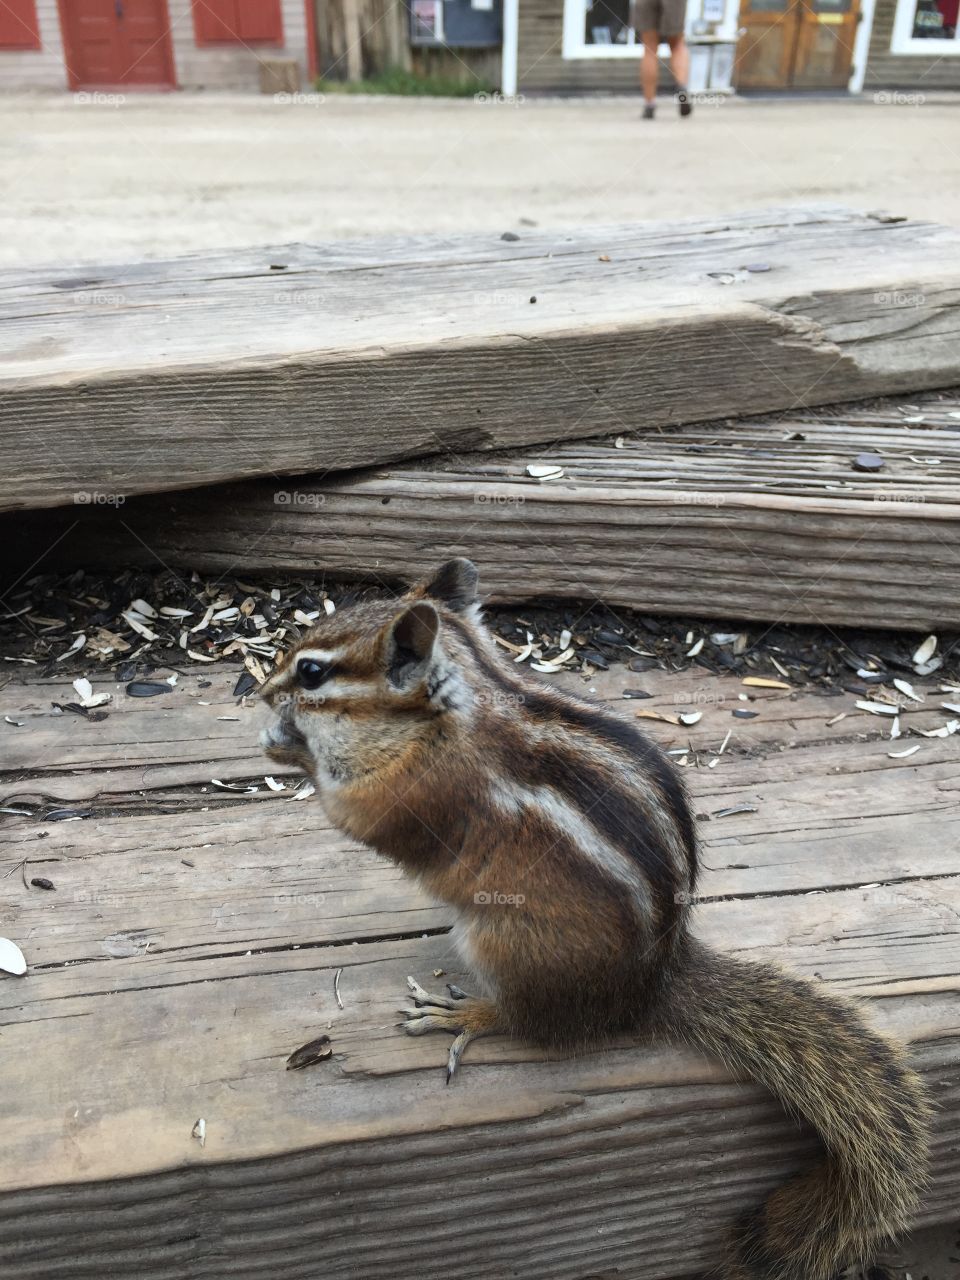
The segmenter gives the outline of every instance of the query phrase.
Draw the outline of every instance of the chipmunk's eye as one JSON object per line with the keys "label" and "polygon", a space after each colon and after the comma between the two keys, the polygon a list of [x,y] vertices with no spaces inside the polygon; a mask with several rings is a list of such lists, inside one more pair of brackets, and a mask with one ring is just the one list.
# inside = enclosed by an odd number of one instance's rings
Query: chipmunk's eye
{"label": "chipmunk's eye", "polygon": [[298,683],[304,689],[309,691],[316,690],[332,674],[333,668],[330,664],[307,658],[303,658],[298,661],[296,669]]}

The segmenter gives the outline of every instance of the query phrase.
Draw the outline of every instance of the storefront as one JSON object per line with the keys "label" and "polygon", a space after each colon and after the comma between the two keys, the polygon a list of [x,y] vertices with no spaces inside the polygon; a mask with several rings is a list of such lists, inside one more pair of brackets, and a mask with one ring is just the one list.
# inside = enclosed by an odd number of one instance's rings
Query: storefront
{"label": "storefront", "polygon": [[[845,90],[868,93],[890,88],[960,91],[960,40],[957,36],[958,0],[688,0],[686,35],[700,67],[697,90],[720,91],[735,47],[732,83],[741,90]],[[642,48],[634,31],[633,0],[504,0],[504,92],[628,92],[636,90]]]}
{"label": "storefront", "polygon": [[887,89],[916,90],[925,93],[937,90],[960,90],[960,37],[958,33],[958,0],[876,0],[862,82],[864,93]]}
{"label": "storefront", "polygon": [[[505,84],[506,92],[567,91],[629,91],[637,89],[642,46],[634,27],[634,0],[518,0],[515,87]],[[723,57],[727,56],[726,77],[729,81],[730,64],[738,26],[739,0],[688,0],[685,31],[692,45],[702,46],[692,69],[703,81],[695,86],[700,89],[720,88],[724,76]],[[505,27],[511,10],[505,5]]]}

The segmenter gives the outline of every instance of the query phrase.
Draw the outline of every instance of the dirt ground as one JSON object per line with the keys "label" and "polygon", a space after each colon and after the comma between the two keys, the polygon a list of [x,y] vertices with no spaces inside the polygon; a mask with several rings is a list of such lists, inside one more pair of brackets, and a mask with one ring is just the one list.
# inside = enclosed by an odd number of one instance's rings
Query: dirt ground
{"label": "dirt ground", "polygon": [[853,99],[708,100],[682,123],[666,100],[655,123],[640,121],[638,99],[531,100],[515,105],[458,100],[310,97],[283,105],[268,97],[201,94],[134,95],[115,103],[112,95],[0,95],[0,165],[6,195],[0,210],[0,265],[155,256],[208,248],[391,232],[473,229],[522,231],[526,219],[547,227],[694,215],[778,204],[834,202],[960,224],[960,97],[886,94]]}

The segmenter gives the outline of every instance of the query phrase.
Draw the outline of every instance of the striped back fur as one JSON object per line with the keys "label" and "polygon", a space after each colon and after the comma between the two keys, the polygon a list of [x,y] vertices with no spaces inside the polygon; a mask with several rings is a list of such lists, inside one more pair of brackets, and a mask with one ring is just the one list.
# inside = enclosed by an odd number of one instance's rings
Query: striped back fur
{"label": "striped back fur", "polygon": [[466,560],[445,564],[400,600],[357,604],[323,620],[288,653],[263,690],[278,716],[263,740],[271,759],[296,763],[315,779],[329,816],[342,830],[392,859],[455,909],[454,940],[479,984],[497,1003],[497,1024],[518,1037],[570,1049],[625,1031],[647,1031],[696,1045],[760,1080],[817,1128],[829,1151],[824,1167],[777,1191],[739,1230],[716,1274],[726,1280],[830,1280],[839,1267],[904,1222],[924,1177],[926,1116],[922,1090],[896,1049],[869,1030],[857,1012],[771,967],[739,965],[698,945],[688,934],[688,906],[697,871],[694,827],[679,774],[637,728],[602,708],[552,689],[500,657],[478,614],[476,569]]}

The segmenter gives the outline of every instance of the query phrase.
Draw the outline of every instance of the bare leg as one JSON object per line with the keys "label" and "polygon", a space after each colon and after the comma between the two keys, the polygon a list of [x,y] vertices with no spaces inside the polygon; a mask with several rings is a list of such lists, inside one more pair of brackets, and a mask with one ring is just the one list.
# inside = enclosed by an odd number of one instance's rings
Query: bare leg
{"label": "bare leg", "polygon": [[670,50],[670,66],[677,88],[681,115],[685,116],[690,114],[692,109],[687,88],[690,63],[689,50],[683,35],[667,37]]}
{"label": "bare leg", "polygon": [[654,105],[656,97],[658,78],[658,54],[659,36],[656,31],[643,31],[642,36],[644,52],[641,64],[641,79],[643,92],[646,105],[650,107]]}

